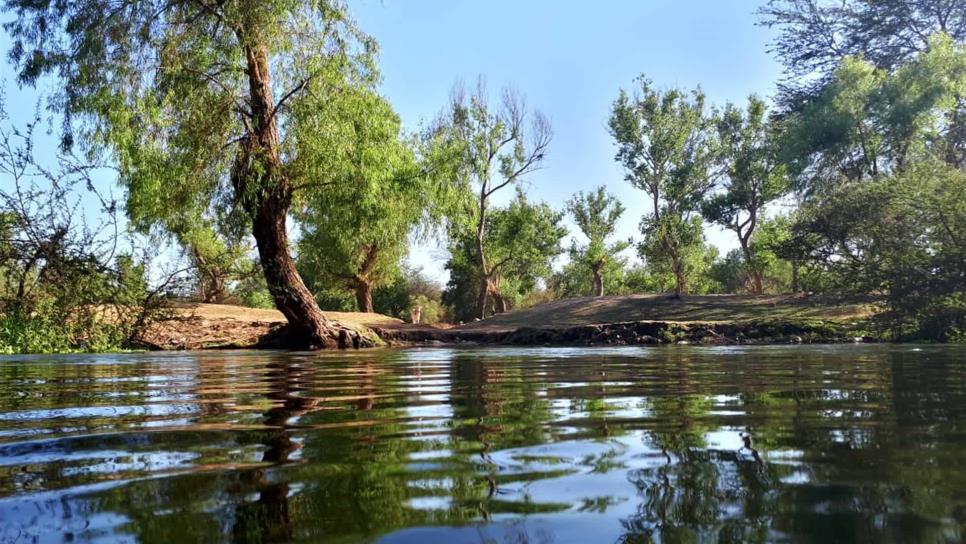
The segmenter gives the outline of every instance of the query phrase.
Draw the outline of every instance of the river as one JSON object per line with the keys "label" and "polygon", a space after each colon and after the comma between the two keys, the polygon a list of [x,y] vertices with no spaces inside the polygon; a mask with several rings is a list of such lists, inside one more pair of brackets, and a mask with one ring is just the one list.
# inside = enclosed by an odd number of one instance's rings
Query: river
{"label": "river", "polygon": [[206,352],[0,357],[0,542],[245,542],[516,543],[759,542],[960,542],[966,539],[966,348],[951,346],[845,346],[405,349],[346,353]]}

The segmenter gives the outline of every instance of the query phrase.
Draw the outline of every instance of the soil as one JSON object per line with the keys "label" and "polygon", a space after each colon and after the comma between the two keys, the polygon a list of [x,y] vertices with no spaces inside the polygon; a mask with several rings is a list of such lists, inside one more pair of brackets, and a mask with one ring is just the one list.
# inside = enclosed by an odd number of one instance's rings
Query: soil
{"label": "soil", "polygon": [[[141,342],[150,349],[169,350],[230,349],[239,348],[282,347],[277,340],[286,323],[282,313],[272,309],[261,309],[230,305],[191,303],[178,303],[170,306],[170,317],[153,324],[147,331]],[[362,332],[378,327],[390,330],[404,325],[403,321],[382,314],[350,312],[325,312],[327,318]]]}
{"label": "soil", "polygon": [[[473,343],[530,345],[604,345],[681,343],[718,344],[788,343],[870,341],[875,337],[865,331],[868,319],[875,313],[875,307],[867,301],[844,301],[818,297],[730,295],[671,297],[664,295],[632,295],[604,297],[584,297],[556,301],[457,326],[410,325],[399,319],[375,313],[325,312],[328,318],[364,333],[373,331],[388,345],[447,344]],[[151,349],[177,350],[284,347],[284,318],[278,311],[237,306],[193,303],[172,305],[170,318],[154,324],[145,335],[144,344]]]}

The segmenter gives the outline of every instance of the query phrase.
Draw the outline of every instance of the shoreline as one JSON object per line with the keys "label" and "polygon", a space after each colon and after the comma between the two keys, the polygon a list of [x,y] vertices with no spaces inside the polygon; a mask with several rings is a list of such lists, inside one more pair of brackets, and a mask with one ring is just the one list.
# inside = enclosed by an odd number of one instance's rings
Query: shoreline
{"label": "shoreline", "polygon": [[[413,325],[382,314],[347,312],[326,312],[329,318],[364,335],[378,335],[377,344],[388,346],[428,345],[538,345],[593,346],[684,344],[709,345],[797,344],[879,342],[886,339],[870,325],[875,314],[865,305],[795,297],[704,296],[677,300],[651,295],[566,299],[515,311],[458,326]],[[217,349],[288,349],[292,347],[286,340],[284,318],[273,310],[261,310],[227,305],[186,304],[175,307],[170,317],[152,325],[141,340],[146,349],[170,351]]]}
{"label": "shoreline", "polygon": [[727,323],[714,322],[634,321],[566,327],[522,327],[510,330],[486,330],[411,328],[373,329],[390,346],[445,345],[469,344],[522,346],[533,345],[584,346],[660,345],[681,344],[709,346],[736,345],[832,344],[839,343],[876,343],[884,341],[863,328],[864,323],[839,323],[823,321],[758,321]]}

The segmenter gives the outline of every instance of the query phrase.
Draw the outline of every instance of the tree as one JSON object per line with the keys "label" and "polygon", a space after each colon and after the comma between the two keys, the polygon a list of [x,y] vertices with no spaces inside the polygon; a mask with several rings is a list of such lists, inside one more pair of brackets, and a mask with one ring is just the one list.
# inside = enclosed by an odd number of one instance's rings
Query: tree
{"label": "tree", "polygon": [[832,274],[837,289],[848,293],[873,294],[885,297],[897,339],[908,337],[936,340],[966,340],[966,249],[966,206],[962,195],[966,188],[966,173],[935,161],[918,163],[899,174],[863,184],[855,184],[838,188],[820,200],[811,202],[800,211],[792,230],[792,243],[807,249],[808,263]]}
{"label": "tree", "polygon": [[781,94],[790,105],[799,104],[821,91],[845,57],[861,57],[876,67],[889,71],[909,61],[930,48],[929,37],[938,32],[947,34],[956,42],[966,41],[966,6],[961,2],[946,0],[771,0],[757,12],[764,25],[780,29],[772,49],[786,67],[787,78]]}
{"label": "tree", "polygon": [[617,222],[626,208],[613,196],[607,193],[605,187],[601,186],[589,193],[578,192],[567,202],[567,209],[582,232],[588,239],[588,245],[577,249],[576,242],[572,244],[570,252],[572,261],[580,261],[589,268],[592,276],[592,291],[594,296],[604,296],[603,270],[607,264],[630,245],[630,241],[620,241],[607,245],[607,240],[615,231]]}
{"label": "tree", "polygon": [[171,207],[171,199],[179,199],[179,195],[171,195],[169,186],[156,185],[142,187],[140,191],[129,192],[125,209],[131,226],[142,234],[155,233],[174,238],[192,265],[193,271],[195,292],[202,301],[212,303],[224,302],[229,294],[229,283],[233,280],[243,280],[254,274],[262,274],[250,257],[252,248],[246,232],[246,218],[234,208],[221,206],[221,202],[204,203],[206,209],[190,209],[190,199],[181,200],[186,206]]}
{"label": "tree", "polygon": [[706,219],[736,233],[745,262],[749,268],[754,293],[759,294],[763,292],[764,263],[760,260],[753,241],[759,221],[763,220],[766,206],[784,195],[788,189],[788,185],[785,167],[778,160],[774,142],[775,131],[766,120],[766,106],[763,100],[752,95],[748,101],[747,111],[743,111],[730,103],[716,120],[718,152],[721,169],[721,190],[705,200],[702,207],[702,213]]}
{"label": "tree", "polygon": [[[75,2],[6,0],[4,7],[17,15],[6,27],[14,40],[10,52],[22,84],[33,84],[46,74],[57,74],[63,85],[52,103],[64,113],[63,145],[70,147],[79,129],[87,141],[107,146],[118,163],[120,180],[133,196],[151,187],[150,193],[176,195],[196,204],[222,198],[246,212],[272,300],[288,321],[293,338],[310,346],[348,346],[352,334],[327,320],[297,273],[289,247],[286,220],[296,191],[313,189],[300,167],[299,131],[315,111],[297,106],[308,98],[316,100],[338,90],[346,80],[374,81],[373,41],[356,30],[339,1],[208,2],[204,1],[140,0],[119,4],[109,0],[86,0]],[[167,199],[169,206],[185,206],[184,200]]]}
{"label": "tree", "polygon": [[508,88],[503,91],[501,103],[495,108],[490,107],[483,80],[479,79],[476,91],[469,95],[460,87],[454,88],[449,109],[437,124],[450,135],[458,154],[457,177],[462,185],[475,196],[461,212],[451,216],[451,237],[457,245],[464,243],[467,231],[471,231],[474,255],[475,276],[479,283],[476,300],[476,316],[482,319],[485,315],[488,298],[493,296],[500,300],[505,299],[499,290],[501,270],[513,256],[507,253],[502,259],[492,254],[487,246],[487,240],[494,238],[487,232],[492,228],[491,197],[502,189],[517,184],[539,167],[543,160],[551,138],[551,128],[548,120],[538,112],[529,116],[524,101]]}
{"label": "tree", "polygon": [[666,266],[675,276],[675,294],[679,296],[688,292],[688,281],[694,270],[689,265],[689,255],[704,244],[701,221],[695,214],[710,184],[709,170],[713,157],[709,131],[710,121],[705,112],[703,94],[699,89],[689,93],[676,89],[663,92],[655,89],[650,81],[643,76],[638,79],[640,87],[632,98],[623,89],[613,105],[608,127],[618,147],[616,159],[625,169],[625,179],[648,195],[653,209],[643,216],[640,227],[645,239],[639,249],[649,265]]}
{"label": "tree", "polygon": [[956,152],[958,135],[956,125],[948,123],[966,92],[966,49],[941,34],[930,39],[930,49],[891,72],[878,68],[858,58],[846,58],[818,96],[789,118],[781,140],[782,158],[788,165],[797,189],[807,194],[819,193],[847,183],[880,179],[901,171],[909,164],[926,158],[942,160],[954,166],[961,165]]}
{"label": "tree", "polygon": [[[628,264],[628,259],[620,255],[615,255],[611,258],[606,260],[601,271],[601,278],[604,292],[613,295],[622,295],[647,292],[653,285],[649,283],[647,275],[642,266],[632,267]],[[588,277],[593,277],[593,273],[587,261],[580,259],[571,259],[571,261],[563,265],[559,271],[554,271],[547,280],[548,289],[554,299],[588,296],[596,296],[594,283],[586,281]]]}
{"label": "tree", "polygon": [[[506,208],[490,210],[488,228],[483,242],[493,263],[487,268],[494,313],[506,312],[524,296],[535,288],[539,279],[550,276],[552,260],[561,252],[561,241],[567,232],[562,224],[563,214],[552,209],[545,203],[534,204],[518,189],[516,197]],[[457,319],[466,319],[479,315],[478,298],[472,306],[472,314],[465,311],[474,297],[480,284],[477,245],[474,233],[470,230],[450,246],[451,259],[447,264],[451,277],[443,301],[457,307]]]}
{"label": "tree", "polygon": [[310,144],[317,147],[316,159],[309,170],[313,179],[324,180],[325,187],[308,194],[295,214],[303,228],[303,236],[299,243],[300,268],[311,267],[317,269],[315,281],[326,286],[334,284],[354,292],[359,312],[373,312],[372,290],[390,282],[398,273],[399,263],[406,254],[409,236],[424,217],[432,194],[431,179],[421,171],[411,142],[405,140],[399,119],[387,101],[368,89],[344,92],[318,107],[329,109],[324,122],[329,130],[319,131]]}

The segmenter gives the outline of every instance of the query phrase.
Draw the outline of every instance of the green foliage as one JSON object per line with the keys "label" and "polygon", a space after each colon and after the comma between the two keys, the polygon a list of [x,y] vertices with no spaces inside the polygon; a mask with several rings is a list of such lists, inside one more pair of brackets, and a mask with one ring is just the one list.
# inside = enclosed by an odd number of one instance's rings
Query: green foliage
{"label": "green foliage", "polygon": [[584,247],[578,247],[575,242],[571,245],[570,252],[571,261],[578,267],[586,268],[589,273],[586,277],[593,279],[591,291],[599,297],[608,292],[604,284],[606,280],[606,267],[617,259],[618,254],[630,246],[631,241],[618,241],[609,245],[606,240],[613,235],[618,220],[625,210],[623,205],[613,196],[607,193],[604,186],[600,186],[593,192],[588,193],[578,192],[567,202],[567,209],[588,241]]}
{"label": "green foliage", "polygon": [[[514,260],[521,267],[531,260],[526,254],[533,249],[518,241],[516,255],[508,255],[509,242],[503,239],[501,247],[491,248],[490,243],[501,243],[500,239],[516,229],[525,230],[525,225],[498,224],[499,220],[513,222],[513,209],[509,215],[491,213],[491,197],[504,188],[515,186],[542,164],[551,136],[551,128],[548,120],[540,113],[528,114],[524,101],[512,91],[504,89],[500,105],[493,108],[490,104],[482,77],[474,93],[467,95],[459,85],[454,90],[449,109],[437,122],[436,133],[449,144],[441,147],[452,151],[455,157],[451,163],[455,192],[459,195],[453,199],[454,205],[448,208],[450,246],[461,246],[458,251],[464,252],[472,248],[474,257],[459,256],[453,268],[463,268],[472,263],[477,269],[473,275],[480,284],[474,312],[479,319],[485,316],[488,298],[492,296],[497,302],[497,310],[501,311],[527,287],[528,281],[505,269]],[[534,271],[523,274],[531,276],[540,272]],[[464,293],[456,297],[463,303]],[[472,244],[468,244],[467,237],[472,237]]]}
{"label": "green foliage", "polygon": [[137,336],[147,323],[156,316],[157,309],[150,306],[150,298],[144,266],[129,256],[123,255],[116,259],[114,269],[94,269],[74,263],[49,263],[26,295],[21,297],[4,290],[0,299],[0,353],[50,353],[79,351],[102,352],[119,350],[136,344]]}
{"label": "green foliage", "polygon": [[273,309],[274,305],[263,274],[259,273],[250,273],[245,275],[234,285],[231,295],[234,302],[250,308]]}
{"label": "green foliage", "polygon": [[299,269],[312,269],[316,284],[351,291],[366,286],[370,288],[383,286],[395,277],[399,263],[406,254],[409,236],[424,218],[433,198],[433,179],[422,172],[411,143],[404,140],[399,119],[385,99],[367,89],[346,89],[339,96],[318,104],[306,104],[325,113],[323,127],[317,118],[306,115],[314,124],[299,131],[299,137],[311,140],[300,144],[303,153],[312,153],[313,157],[302,157],[303,166],[319,188],[306,194],[296,214],[304,230],[299,245]]}
{"label": "green foliage", "polygon": [[[498,294],[512,306],[519,304],[525,296],[536,288],[539,280],[550,275],[552,262],[561,252],[561,240],[566,234],[566,229],[562,224],[563,214],[552,209],[545,203],[531,203],[523,192],[518,190],[515,199],[505,208],[492,210],[484,241],[492,264],[489,269],[492,279],[498,286]],[[481,280],[476,262],[476,246],[472,234],[466,234],[450,247],[451,258],[447,265],[451,276],[443,300],[448,304],[455,307],[457,320],[467,321],[476,316],[476,306]]]}
{"label": "green foliage", "polygon": [[[421,314],[420,319],[420,323],[432,325],[441,323],[446,320],[446,309],[439,298],[430,298],[425,295],[419,294],[412,298],[411,303],[411,307],[420,307]],[[397,316],[408,321],[409,316],[407,311],[406,315],[399,315]]]}
{"label": "green foliage", "polygon": [[[449,279],[442,295],[442,302],[453,309],[453,322],[468,322],[478,317],[477,302],[482,279],[475,261],[474,249],[467,237],[450,244],[450,257],[445,266],[449,274]],[[492,308],[487,308],[487,314],[493,314]]]}
{"label": "green foliage", "polygon": [[290,323],[296,341],[311,346],[344,345],[344,339],[326,321],[298,275],[291,255],[285,223],[298,193],[317,191],[317,138],[305,137],[311,132],[324,133],[329,112],[317,107],[351,87],[374,86],[378,78],[373,62],[375,43],[356,29],[339,0],[283,0],[267,2],[171,2],[164,0],[146,0],[119,5],[110,0],[68,2],[8,0],[4,5],[18,16],[6,26],[14,41],[10,52],[21,83],[33,84],[47,74],[59,75],[59,90],[52,103],[65,117],[64,148],[70,148],[77,131],[91,154],[106,150],[114,163],[135,218],[156,222],[178,234],[194,232],[211,220],[211,209],[239,209],[247,219],[274,302]]}
{"label": "green foliage", "polygon": [[952,340],[958,338],[966,323],[962,294],[966,288],[966,205],[962,196],[966,190],[966,172],[937,163],[923,163],[910,167],[903,173],[874,182],[847,185],[802,209],[793,230],[792,242],[799,247],[810,248],[806,256],[811,264],[830,274],[835,288],[847,292],[870,293],[884,295],[890,310],[889,316],[896,338],[912,337],[935,340]]}
{"label": "green foliage", "polygon": [[930,39],[928,50],[892,72],[879,69],[858,58],[846,58],[833,74],[829,84],[790,119],[782,139],[783,155],[796,182],[796,188],[806,193],[825,191],[848,182],[875,179],[895,173],[910,163],[953,155],[960,144],[954,139],[962,136],[955,130],[958,124],[950,122],[960,106],[959,98],[966,94],[966,48],[951,41],[947,36],[938,35]]}
{"label": "green foliage", "polygon": [[758,12],[764,24],[779,30],[772,49],[786,68],[787,77],[780,86],[780,98],[786,107],[795,110],[822,90],[845,57],[862,57],[875,66],[889,71],[906,63],[930,47],[929,37],[938,32],[948,33],[953,40],[962,43],[966,38],[966,6],[961,2],[942,0],[846,0],[838,1],[816,0],[769,0]]}
{"label": "green foliage", "polygon": [[755,243],[755,235],[759,222],[764,221],[764,213],[767,206],[785,194],[789,185],[784,166],[777,160],[773,135],[777,130],[766,121],[766,106],[763,100],[753,96],[748,99],[747,110],[743,111],[731,104],[727,105],[722,113],[716,117],[718,159],[721,169],[720,190],[707,198],[702,206],[702,214],[707,220],[733,231],[737,235],[747,270],[750,276],[750,291],[757,293],[764,292],[763,277],[767,266]]}
{"label": "green foliage", "polygon": [[[40,121],[36,118],[24,128],[10,127],[4,110],[0,107],[0,226],[0,352],[109,351],[131,346],[157,313],[157,290],[149,290],[145,261],[116,251],[120,241],[108,233],[116,232],[115,204],[97,193],[90,175],[98,166],[67,154],[58,155],[54,168],[39,163],[35,155],[34,129]],[[85,195],[102,204],[98,223],[88,223],[82,212],[81,203]]]}
{"label": "green foliage", "polygon": [[646,78],[640,77],[637,93],[632,97],[622,90],[612,109],[609,126],[618,148],[616,159],[625,168],[625,179],[648,195],[651,201],[651,210],[643,216],[639,227],[645,239],[639,245],[639,252],[649,265],[672,272],[675,277],[675,291],[678,295],[688,292],[688,280],[694,275],[703,243],[701,220],[696,213],[704,196],[711,184],[709,171],[715,157],[710,133],[711,119],[706,115],[703,94],[699,89],[689,93],[676,89],[660,92]]}
{"label": "green foliage", "polygon": [[[570,261],[548,278],[548,286],[553,292],[556,298],[563,298],[595,295],[594,286],[588,279],[593,277],[593,271],[586,259],[571,257]],[[630,290],[627,286],[628,280],[627,259],[619,256],[605,261],[600,270],[604,294],[613,295],[629,294],[635,292],[645,292],[644,290],[638,291]]]}

